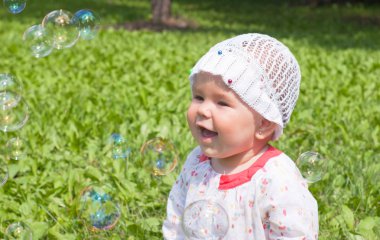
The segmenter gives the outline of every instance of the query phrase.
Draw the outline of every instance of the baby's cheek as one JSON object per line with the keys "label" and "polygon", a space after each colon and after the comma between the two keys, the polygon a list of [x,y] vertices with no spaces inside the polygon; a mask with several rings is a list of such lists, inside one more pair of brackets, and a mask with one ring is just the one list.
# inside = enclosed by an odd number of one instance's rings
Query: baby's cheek
{"label": "baby's cheek", "polygon": [[195,123],[196,114],[190,107],[188,111],[187,112],[186,118],[187,116],[187,122],[190,129],[194,137],[195,126],[196,128]]}
{"label": "baby's cheek", "polygon": [[194,116],[195,112],[193,107],[191,106],[193,105],[190,105],[187,111],[187,114],[186,115],[188,124],[190,124],[192,118],[193,120],[194,118]]}

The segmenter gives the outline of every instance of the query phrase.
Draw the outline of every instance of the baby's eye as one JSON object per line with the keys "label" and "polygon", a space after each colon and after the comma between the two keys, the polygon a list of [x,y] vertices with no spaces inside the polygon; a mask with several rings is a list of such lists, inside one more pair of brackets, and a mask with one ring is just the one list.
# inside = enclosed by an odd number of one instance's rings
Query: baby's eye
{"label": "baby's eye", "polygon": [[196,96],[193,96],[193,99],[200,101],[203,101],[203,97],[198,95],[194,95]]}
{"label": "baby's eye", "polygon": [[217,103],[221,106],[225,106],[227,107],[230,105],[226,102],[224,101],[220,101]]}

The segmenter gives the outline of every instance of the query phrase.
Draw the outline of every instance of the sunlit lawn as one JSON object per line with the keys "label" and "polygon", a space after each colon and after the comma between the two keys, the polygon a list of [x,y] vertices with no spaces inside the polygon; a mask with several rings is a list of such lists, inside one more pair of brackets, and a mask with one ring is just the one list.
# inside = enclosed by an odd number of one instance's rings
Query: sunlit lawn
{"label": "sunlit lawn", "polygon": [[[94,0],[72,1],[29,1],[25,10],[18,15],[11,15],[2,5],[0,12],[0,73],[11,73],[23,82],[23,98],[30,106],[30,119],[20,131],[1,134],[2,156],[6,151],[5,143],[17,135],[25,141],[27,157],[18,161],[8,160],[9,180],[0,190],[0,238],[10,222],[23,221],[33,229],[35,239],[120,239],[162,239],[161,227],[165,214],[166,199],[187,154],[195,145],[187,128],[185,114],[190,98],[190,91],[187,77],[191,68],[201,55],[217,42],[241,33],[252,32],[266,33],[284,42],[296,56],[302,71],[301,94],[295,111],[283,137],[273,144],[295,159],[304,151],[317,151],[325,157],[328,167],[324,179],[309,186],[319,204],[320,222],[320,239],[378,239],[380,235],[380,161],[380,22],[379,18],[380,6],[340,5],[312,8],[298,4],[281,4],[277,1],[223,1],[179,0],[173,2],[173,14],[198,22],[197,30],[156,32],[115,30],[108,26],[130,21],[147,20],[150,16],[150,1]],[[22,35],[27,28],[42,21],[43,17],[52,10],[65,9],[73,12],[85,8],[94,9],[101,17],[102,28],[94,41],[80,41],[72,48],[54,52],[45,58],[37,59],[31,56],[24,46]],[[112,189],[121,210],[121,217],[115,228],[108,231],[92,232],[78,220],[77,201],[81,191],[90,183],[106,185]],[[179,166],[172,174],[162,177],[154,177],[142,167],[139,149],[144,142],[156,136],[168,138],[176,145],[180,158]],[[112,133],[119,133],[127,139],[131,154],[126,161],[113,159],[108,140]]]}

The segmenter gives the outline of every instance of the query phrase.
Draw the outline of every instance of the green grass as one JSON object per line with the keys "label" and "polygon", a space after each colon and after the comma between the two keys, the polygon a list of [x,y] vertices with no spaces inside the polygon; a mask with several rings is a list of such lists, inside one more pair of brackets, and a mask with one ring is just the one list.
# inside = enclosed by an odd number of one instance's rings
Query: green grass
{"label": "green grass", "polygon": [[[277,1],[256,1],[241,0],[238,4],[225,0],[179,0],[173,2],[173,14],[194,20],[200,25],[197,30],[156,32],[142,31],[131,32],[103,28],[93,41],[80,41],[73,48],[55,52],[42,59],[34,59],[23,46],[22,34],[29,26],[39,23],[48,12],[62,8],[73,12],[85,8],[93,9],[100,15],[104,26],[130,21],[150,19],[149,1],[95,0],[76,1],[72,0],[58,1],[29,1],[25,10],[18,15],[12,15],[0,6],[0,73],[11,73],[23,82],[23,96],[31,108],[30,120],[20,131],[0,134],[1,151],[4,156],[6,141],[14,136],[21,136],[26,144],[27,158],[19,161],[8,160],[10,179],[0,190],[0,239],[10,221],[23,220],[32,227],[36,239],[94,239],[96,234],[89,231],[78,221],[75,202],[81,190],[89,183],[106,183],[113,188],[123,216],[114,230],[98,234],[100,239],[162,239],[161,225],[165,215],[166,198],[187,154],[195,145],[186,124],[185,114],[190,98],[187,76],[194,63],[215,43],[238,34],[248,32],[264,32],[284,42],[296,56],[301,66],[302,74],[301,94],[294,113],[283,137],[275,145],[294,159],[304,151],[317,151],[327,158],[328,168],[325,178],[309,187],[319,203],[320,239],[375,239],[380,237],[380,138],[380,25],[377,21],[380,6],[340,5],[312,8],[294,3],[287,4]],[[146,140],[158,136],[171,139],[177,147],[180,157],[180,165],[173,174],[160,178],[151,177],[141,166],[140,147]],[[132,152],[127,163],[111,159],[107,140],[114,131],[123,135],[128,139]]]}

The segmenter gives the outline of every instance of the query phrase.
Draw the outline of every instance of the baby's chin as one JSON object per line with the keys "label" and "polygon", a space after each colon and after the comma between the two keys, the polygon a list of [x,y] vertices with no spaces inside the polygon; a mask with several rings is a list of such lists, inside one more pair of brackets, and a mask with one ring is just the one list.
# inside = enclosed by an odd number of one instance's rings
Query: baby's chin
{"label": "baby's chin", "polygon": [[215,158],[217,154],[215,150],[210,148],[210,147],[205,146],[201,144],[199,144],[199,145],[201,149],[202,153],[209,157],[214,158]]}
{"label": "baby's chin", "polygon": [[206,155],[207,157],[214,158],[225,158],[229,156],[228,154],[221,154],[221,151],[208,146],[200,145],[200,147],[202,151],[202,153]]}

